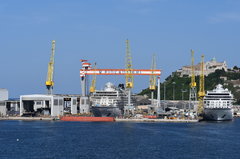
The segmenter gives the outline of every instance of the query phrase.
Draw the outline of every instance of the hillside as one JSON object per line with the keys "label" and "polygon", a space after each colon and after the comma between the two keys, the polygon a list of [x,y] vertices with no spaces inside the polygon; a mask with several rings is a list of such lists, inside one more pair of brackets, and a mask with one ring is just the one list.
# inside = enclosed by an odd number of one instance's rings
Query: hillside
{"label": "hillside", "polygon": [[[217,70],[213,73],[209,74],[205,79],[205,91],[214,89],[217,84],[223,84],[225,88],[229,88],[227,89],[231,90],[234,95],[235,100],[235,104],[240,104],[240,85],[236,84],[236,83],[240,82],[240,68],[239,68],[235,66],[233,69],[229,69],[226,73],[224,70]],[[189,98],[189,85],[191,80],[190,77],[186,76],[180,77],[177,73],[173,73],[172,75],[166,78],[165,82],[161,83],[161,99],[164,99],[164,86],[165,88],[165,99],[168,100],[172,100],[173,98],[173,94],[175,94],[175,100],[188,100]],[[150,91],[148,88],[143,90],[138,94],[142,95],[147,94],[150,98]],[[199,87],[199,76],[196,77],[197,86],[197,90],[199,90],[198,85]],[[157,89],[154,94],[155,94],[155,99],[157,95]]]}

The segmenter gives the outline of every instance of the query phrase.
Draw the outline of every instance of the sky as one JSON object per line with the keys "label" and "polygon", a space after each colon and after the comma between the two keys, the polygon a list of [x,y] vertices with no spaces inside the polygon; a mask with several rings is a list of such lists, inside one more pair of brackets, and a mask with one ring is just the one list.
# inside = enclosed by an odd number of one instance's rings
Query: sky
{"label": "sky", "polygon": [[[191,64],[191,56],[190,49],[195,50],[195,59],[196,63],[200,62],[201,55],[205,54],[205,60],[210,60],[214,57],[219,61],[226,61],[229,67],[239,66],[240,54],[240,0],[100,0],[43,0],[39,1],[27,0],[0,0],[0,88],[5,88],[9,90],[9,96],[17,99],[20,95],[41,93],[46,93],[45,83],[47,74],[47,69],[51,51],[51,41],[56,39],[55,65],[54,82],[55,80],[54,93],[61,94],[81,94],[79,71],[81,67],[80,59],[86,59],[92,63],[96,62],[98,68],[120,69],[125,67],[125,40],[129,38],[134,69],[150,69],[152,55],[156,53],[157,61],[157,68],[162,70],[161,81],[162,81],[173,72],[185,65]],[[110,81],[116,85],[126,82],[124,76],[97,76],[97,89],[102,89],[106,82]],[[134,79],[134,87],[133,92],[137,93],[149,86],[149,76],[136,76]]]}

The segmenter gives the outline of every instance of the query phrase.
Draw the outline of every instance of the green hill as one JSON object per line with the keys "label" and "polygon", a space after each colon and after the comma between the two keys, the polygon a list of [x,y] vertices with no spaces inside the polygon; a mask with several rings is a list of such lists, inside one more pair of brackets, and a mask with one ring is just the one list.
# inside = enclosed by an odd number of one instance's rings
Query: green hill
{"label": "green hill", "polygon": [[[214,89],[217,84],[221,84],[225,87],[223,88],[229,88],[227,89],[231,90],[234,95],[235,100],[235,104],[240,104],[240,87],[235,85],[235,88],[234,85],[233,80],[240,80],[240,68],[239,68],[235,66],[231,71],[230,69],[226,72],[223,70],[217,70],[213,73],[210,74],[206,77],[205,75],[205,91]],[[173,94],[175,94],[175,100],[188,100],[189,98],[189,89],[190,89],[189,85],[191,81],[190,77],[186,76],[180,77],[177,73],[173,73],[172,75],[166,78],[165,82],[161,83],[161,98],[163,101],[164,97],[164,90],[166,90],[165,93],[165,99],[168,100],[173,100]],[[149,96],[150,97],[151,92],[148,87],[147,89],[142,90],[139,94],[139,95],[143,95],[145,94]],[[196,77],[197,86],[197,90],[199,90],[199,76]],[[157,93],[157,88],[154,93],[156,99]]]}

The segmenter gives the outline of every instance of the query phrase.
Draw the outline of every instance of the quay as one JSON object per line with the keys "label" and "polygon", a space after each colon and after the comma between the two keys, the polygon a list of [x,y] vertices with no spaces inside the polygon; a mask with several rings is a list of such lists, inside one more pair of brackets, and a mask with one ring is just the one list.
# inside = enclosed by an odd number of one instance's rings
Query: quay
{"label": "quay", "polygon": [[[145,122],[163,122],[180,123],[195,123],[200,121],[196,119],[153,119],[143,118],[139,119],[133,118],[115,118],[115,120],[111,122],[115,122]],[[52,121],[59,120],[59,118],[47,117],[1,117],[0,120],[17,120],[34,121]],[[79,122],[86,122],[86,120],[83,120]],[[91,121],[89,122],[93,122],[95,121]]]}
{"label": "quay", "polygon": [[0,120],[21,120],[32,121],[36,121],[40,120],[49,121],[58,120],[58,118],[48,117],[14,117],[10,116],[12,117],[1,117]]}
{"label": "quay", "polygon": [[195,123],[200,121],[196,119],[190,119],[192,120],[186,119],[149,119],[145,118],[139,119],[129,119],[131,118],[127,119],[117,118],[114,120],[117,122],[165,122],[180,123]]}

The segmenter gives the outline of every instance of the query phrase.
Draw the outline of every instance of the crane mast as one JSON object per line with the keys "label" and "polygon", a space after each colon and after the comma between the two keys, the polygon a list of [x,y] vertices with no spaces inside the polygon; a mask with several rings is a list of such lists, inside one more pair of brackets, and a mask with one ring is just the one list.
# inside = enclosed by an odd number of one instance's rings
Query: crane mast
{"label": "crane mast", "polygon": [[191,50],[191,78],[190,89],[189,100],[190,100],[189,104],[196,104],[192,102],[197,101],[196,85],[195,77],[195,73],[194,60],[194,52],[195,51]]}
{"label": "crane mast", "polygon": [[128,103],[126,107],[125,105],[124,111],[125,113],[123,114],[128,115],[134,114],[133,105],[132,107],[131,100],[131,89],[132,89],[134,85],[133,78],[132,69],[133,71],[132,66],[132,58],[130,50],[129,41],[127,38],[126,43],[126,51],[125,64],[125,68],[127,73],[125,77],[126,83],[126,87],[128,91]]}
{"label": "crane mast", "polygon": [[202,114],[203,112],[204,101],[203,101],[205,94],[204,78],[204,55],[202,55],[201,58],[202,58],[201,65],[201,71],[199,83],[199,90],[198,95],[199,99],[198,102],[199,100],[198,109],[198,115]]}
{"label": "crane mast", "polygon": [[[96,88],[96,72],[93,76],[92,82],[90,88],[90,93],[94,93]],[[93,70],[96,70],[96,63],[94,63]]]}
{"label": "crane mast", "polygon": [[52,47],[50,61],[48,64],[48,70],[46,82],[45,85],[46,83],[46,89],[47,87],[48,94],[52,94],[53,92],[54,80],[53,82],[54,68],[54,64],[55,48],[55,40],[52,40]]}
{"label": "crane mast", "polygon": [[[151,104],[152,108],[154,108],[154,104],[153,100],[154,92],[156,88],[156,77],[153,73],[154,70],[156,70],[156,64],[155,53],[152,58],[151,71],[152,69],[152,75],[150,75],[150,81],[149,79],[150,83],[149,88],[151,92]],[[149,112],[150,114],[150,109]]]}
{"label": "crane mast", "polygon": [[[150,74],[150,84],[149,88],[152,92],[153,91],[156,89],[156,77],[153,73],[151,76]],[[156,64],[155,53],[152,58],[152,64],[151,66],[152,74],[155,69],[156,71]]]}
{"label": "crane mast", "polygon": [[132,73],[131,75],[132,71],[132,58],[130,50],[129,41],[130,40],[126,40],[126,53],[125,62],[125,66],[126,70],[129,74],[128,73],[125,77],[126,81],[126,88],[130,88],[129,89],[133,88],[134,83],[133,80],[134,79]]}

